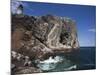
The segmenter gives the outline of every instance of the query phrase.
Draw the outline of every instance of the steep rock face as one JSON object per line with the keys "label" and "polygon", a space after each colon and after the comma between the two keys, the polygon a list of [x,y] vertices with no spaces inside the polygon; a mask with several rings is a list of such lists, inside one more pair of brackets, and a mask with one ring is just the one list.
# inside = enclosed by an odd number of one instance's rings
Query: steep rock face
{"label": "steep rock face", "polygon": [[[76,48],[79,48],[79,44],[77,34],[76,25],[75,21],[72,20],[68,18],[64,17],[60,17],[49,15],[41,16],[33,17],[35,16],[19,15],[12,15],[12,29],[11,42],[12,46],[11,48],[13,53],[14,50],[15,54],[12,54],[12,64],[13,64],[18,67],[17,68],[21,66],[21,67],[25,67],[26,62],[30,68],[30,65],[35,65],[31,63],[28,63],[33,60],[43,60],[47,59],[51,56],[55,56],[55,53],[59,53],[64,52],[69,53],[78,49]],[[23,61],[19,61],[24,57],[29,57],[29,60],[28,60],[24,58]]]}
{"label": "steep rock face", "polygon": [[[12,15],[12,50],[16,51],[23,54],[27,55],[33,58],[34,58],[35,54],[39,54],[40,52],[40,55],[43,55],[49,52],[49,53],[53,53],[55,50],[59,52],[61,51],[65,51],[65,52],[69,51],[73,51],[75,49],[79,48],[79,44],[77,36],[77,32],[75,24],[75,21],[72,20],[68,18],[64,17],[60,17],[49,15],[37,17],[29,16],[22,16]],[[40,57],[42,56],[37,56]]]}
{"label": "steep rock face", "polygon": [[65,48],[63,49],[74,48],[78,48],[79,46],[78,40],[77,37],[77,33],[75,25],[75,22],[73,20],[61,17],[58,17],[50,15],[46,15],[46,16],[39,17],[39,20],[38,18],[33,26],[33,30],[34,36],[41,40],[46,46],[52,49],[56,49],[60,50],[58,49],[62,49]]}

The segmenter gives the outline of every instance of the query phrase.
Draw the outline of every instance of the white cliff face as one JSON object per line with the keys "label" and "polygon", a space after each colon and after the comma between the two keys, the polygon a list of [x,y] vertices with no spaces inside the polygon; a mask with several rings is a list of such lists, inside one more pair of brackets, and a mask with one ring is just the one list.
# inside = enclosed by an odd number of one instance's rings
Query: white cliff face
{"label": "white cliff face", "polygon": [[55,24],[54,27],[53,27],[48,35],[47,42],[47,46],[48,44],[49,48],[56,49],[60,49],[64,48],[67,49],[67,46],[62,44],[61,42],[60,44],[60,37],[62,30],[62,23],[60,24]]}
{"label": "white cliff face", "polygon": [[60,30],[62,26],[58,24],[55,24],[54,27],[53,27],[48,35],[48,38],[47,43],[50,48],[58,48],[59,46],[59,36],[61,35],[59,35],[61,32],[61,30]]}

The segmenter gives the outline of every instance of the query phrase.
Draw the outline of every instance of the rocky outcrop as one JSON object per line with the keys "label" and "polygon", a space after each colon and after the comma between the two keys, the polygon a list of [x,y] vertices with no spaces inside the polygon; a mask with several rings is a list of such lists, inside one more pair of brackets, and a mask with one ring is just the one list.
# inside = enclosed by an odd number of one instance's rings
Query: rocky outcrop
{"label": "rocky outcrop", "polygon": [[29,74],[34,73],[43,72],[41,70],[34,67],[18,67],[16,70],[16,74]]}
{"label": "rocky outcrop", "polygon": [[[76,25],[75,21],[72,20],[68,18],[64,17],[52,16],[53,15],[37,16],[38,17],[23,15],[12,15],[12,31],[11,40],[12,48],[11,46],[12,52],[12,62],[17,68],[23,65],[25,67],[26,65],[24,64],[29,64],[26,66],[34,66],[31,61],[34,59],[35,60],[43,60],[49,58],[50,56],[54,56],[56,52],[57,53],[64,52],[69,53],[73,51],[75,51],[79,48],[79,44],[77,34]],[[22,59],[24,59],[23,61],[19,61]],[[27,67],[29,68],[28,70],[31,68]],[[26,58],[27,57],[29,58]],[[20,64],[22,65],[19,65]]]}
{"label": "rocky outcrop", "polygon": [[38,39],[42,41],[43,45],[44,44],[51,49],[56,49],[60,50],[58,49],[62,50],[63,48],[67,50],[67,49],[72,48],[78,48],[79,46],[79,44],[77,38],[77,33],[75,25],[75,22],[73,20],[66,18],[53,16],[51,15],[47,15],[45,16],[39,17],[34,24],[33,29],[34,36],[38,38]]}

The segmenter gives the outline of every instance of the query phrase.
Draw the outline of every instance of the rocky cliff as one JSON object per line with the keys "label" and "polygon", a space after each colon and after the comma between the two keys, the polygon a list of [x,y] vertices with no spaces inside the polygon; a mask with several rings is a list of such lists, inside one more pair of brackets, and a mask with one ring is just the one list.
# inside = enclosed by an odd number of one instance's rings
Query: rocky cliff
{"label": "rocky cliff", "polygon": [[[52,56],[56,53],[64,52],[69,53],[73,51],[75,51],[79,48],[79,44],[77,35],[76,22],[68,18],[64,17],[60,17],[51,15],[37,16],[18,15],[12,15],[12,28],[11,42],[12,46],[11,48],[13,52],[12,53],[12,63],[13,61],[15,65],[15,60],[19,61],[24,64],[23,65],[24,67],[25,65],[25,63],[30,61],[34,59],[35,60],[42,60],[46,59],[50,56]],[[25,58],[24,59],[23,61],[18,60],[21,58]],[[26,57],[27,55],[28,59]],[[20,65],[21,67],[22,65],[22,64]],[[30,62],[29,64],[31,64]]]}

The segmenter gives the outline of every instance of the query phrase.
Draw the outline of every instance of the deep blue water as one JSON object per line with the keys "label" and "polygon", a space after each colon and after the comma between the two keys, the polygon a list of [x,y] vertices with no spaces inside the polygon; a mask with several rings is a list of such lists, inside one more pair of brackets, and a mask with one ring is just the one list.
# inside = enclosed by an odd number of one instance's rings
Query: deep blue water
{"label": "deep blue water", "polygon": [[82,47],[81,49],[80,47],[79,60],[78,69],[82,70],[91,69],[95,69],[96,67],[96,48],[94,47]]}

